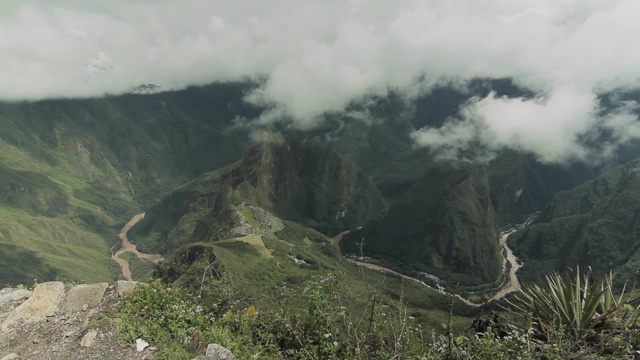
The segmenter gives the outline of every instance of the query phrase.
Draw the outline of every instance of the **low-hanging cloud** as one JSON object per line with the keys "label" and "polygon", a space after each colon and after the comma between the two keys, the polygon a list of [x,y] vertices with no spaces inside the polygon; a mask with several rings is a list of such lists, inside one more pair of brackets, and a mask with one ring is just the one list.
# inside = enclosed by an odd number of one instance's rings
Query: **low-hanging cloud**
{"label": "low-hanging cloud", "polygon": [[[582,92],[574,88],[558,88],[546,96],[528,100],[517,98],[497,97],[493,92],[483,99],[473,98],[462,107],[459,118],[451,119],[440,128],[424,128],[413,133],[413,138],[417,144],[434,148],[443,156],[455,156],[462,150],[477,147],[480,153],[488,157],[505,147],[532,153],[543,163],[579,161],[601,161],[610,157],[617,146],[631,139],[640,138],[640,124],[635,113],[639,107],[631,101],[623,104],[614,110],[604,112],[594,94]],[[606,140],[602,140],[603,132],[607,133]]]}
{"label": "low-hanging cloud", "polygon": [[588,157],[583,140],[594,133],[594,128],[608,128],[621,142],[636,133],[632,105],[623,104],[611,114],[601,114],[598,93],[637,87],[640,76],[640,48],[634,45],[640,30],[640,2],[633,0],[464,0],[453,2],[437,0],[337,0],[315,1],[284,0],[262,1],[249,0],[221,1],[118,0],[96,3],[84,1],[7,0],[0,3],[0,99],[27,100],[57,97],[83,97],[126,92],[141,84],[159,84],[165,90],[220,81],[260,79],[260,85],[246,100],[271,107],[259,121],[267,123],[287,116],[300,128],[313,128],[325,112],[342,112],[350,103],[369,95],[384,95],[391,89],[408,94],[441,82],[463,83],[472,78],[511,78],[518,85],[539,95],[530,99],[500,99],[494,95],[468,102],[459,115],[441,129],[423,129],[413,135],[418,144],[434,146],[452,136],[489,142],[488,146],[519,148],[536,153],[543,161],[561,161]]}

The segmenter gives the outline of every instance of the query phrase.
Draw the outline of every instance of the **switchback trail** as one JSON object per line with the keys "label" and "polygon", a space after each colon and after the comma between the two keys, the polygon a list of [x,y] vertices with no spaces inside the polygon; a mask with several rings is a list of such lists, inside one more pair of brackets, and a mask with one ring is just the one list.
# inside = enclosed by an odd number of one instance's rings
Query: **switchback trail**
{"label": "switchback trail", "polygon": [[121,230],[118,235],[122,242],[121,248],[116,253],[112,255],[112,260],[116,261],[122,268],[122,274],[124,278],[131,281],[132,277],[128,261],[120,257],[121,254],[125,252],[131,252],[142,260],[147,260],[156,263],[164,259],[160,254],[150,254],[139,252],[134,244],[130,242],[127,235],[129,230],[136,224],[144,218],[145,212],[134,216]]}

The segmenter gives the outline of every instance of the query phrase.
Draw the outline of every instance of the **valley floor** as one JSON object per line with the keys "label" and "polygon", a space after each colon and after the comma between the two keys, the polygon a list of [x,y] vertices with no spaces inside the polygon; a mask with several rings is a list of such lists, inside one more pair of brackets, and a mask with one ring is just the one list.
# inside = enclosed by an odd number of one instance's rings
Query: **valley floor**
{"label": "valley floor", "polygon": [[[521,285],[516,272],[521,268],[523,264],[514,254],[507,244],[508,237],[515,232],[524,229],[535,219],[535,215],[528,218],[524,224],[518,224],[500,233],[499,242],[504,251],[505,263],[505,273],[508,268],[508,275],[492,297],[487,301],[496,301],[501,299],[511,293],[520,290]],[[445,290],[441,285],[437,284],[433,286],[419,279],[402,274],[390,268],[369,262],[350,259],[354,264],[374,270],[389,273],[416,282],[440,292],[457,298],[464,303],[470,306],[478,307],[484,303],[477,303],[465,298],[460,295]],[[340,233],[333,238],[338,249],[340,249],[339,244],[343,237],[352,230],[348,230]],[[426,273],[427,277],[436,278],[436,277]],[[507,261],[510,266],[506,266]]]}
{"label": "valley floor", "polygon": [[163,257],[159,254],[153,254],[143,253],[137,250],[136,246],[130,242],[127,235],[129,230],[145,217],[145,213],[141,213],[136,215],[123,227],[119,233],[119,237],[122,242],[121,248],[116,253],[112,255],[112,260],[116,261],[122,268],[122,277],[129,281],[133,280],[128,260],[121,257],[124,252],[130,252],[137,256],[141,260],[145,260],[157,263],[163,260]]}

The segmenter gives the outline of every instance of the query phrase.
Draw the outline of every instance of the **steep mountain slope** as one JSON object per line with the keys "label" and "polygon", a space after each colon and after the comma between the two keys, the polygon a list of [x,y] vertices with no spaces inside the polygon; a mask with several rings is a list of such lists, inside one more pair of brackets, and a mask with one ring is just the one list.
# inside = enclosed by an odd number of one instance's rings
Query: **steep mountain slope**
{"label": "steep mountain slope", "polygon": [[[385,97],[368,99],[361,104],[355,104],[344,114],[331,116],[325,125],[316,130],[296,133],[300,138],[315,138],[353,161],[370,175],[387,201],[393,203],[408,194],[427,168],[439,155],[427,147],[415,148],[411,133],[423,127],[439,128],[448,119],[458,117],[460,110],[472,96],[483,98],[493,91],[498,97],[531,96],[526,91],[518,88],[508,79],[478,79],[468,83],[465,88],[443,85],[435,88],[410,101],[398,94],[392,92]],[[501,226],[521,221],[524,216],[542,208],[557,191],[566,190],[593,178],[595,174],[594,167],[586,164],[572,164],[564,166],[540,163],[530,154],[504,149],[496,154],[495,158],[489,162],[487,169],[490,179],[491,195],[498,222]],[[483,158],[487,156],[482,149],[469,148],[459,157],[474,158],[480,153]]]}
{"label": "steep mountain slope", "polygon": [[244,135],[227,130],[236,116],[253,116],[256,111],[241,104],[243,85],[211,85],[210,86],[154,95],[133,95],[81,100],[51,100],[32,103],[0,103],[0,243],[3,249],[0,258],[0,281],[14,283],[61,278],[91,281],[101,281],[115,278],[117,267],[110,260],[111,248],[116,242],[117,229],[144,205],[155,201],[163,194],[197,175],[237,160],[245,150]]}
{"label": "steep mountain slope", "polygon": [[636,159],[624,165],[610,169],[595,179],[569,190],[557,193],[532,226],[522,233],[514,235],[508,240],[515,245],[517,255],[525,260],[521,273],[522,277],[528,280],[533,280],[537,274],[554,269],[560,270],[577,265],[590,266],[600,273],[612,267],[622,272],[620,279],[633,279],[640,261],[638,250],[640,245],[640,159]]}
{"label": "steep mountain slope", "polygon": [[205,175],[171,194],[149,210],[144,220],[133,230],[133,234],[140,239],[137,243],[144,249],[155,252],[166,252],[188,242],[219,240],[244,232],[251,233],[252,226],[264,223],[263,212],[271,213],[281,219],[288,220],[330,235],[364,224],[368,220],[382,215],[385,207],[382,197],[369,177],[354,164],[343,156],[314,144],[281,138],[265,131],[263,140],[252,145],[240,162]]}
{"label": "steep mountain slope", "polygon": [[[90,281],[100,281],[117,276],[117,267],[109,259],[118,229],[132,216],[179,186],[205,173],[237,161],[247,148],[247,133],[256,129],[237,126],[258,116],[262,110],[246,104],[242,99],[251,84],[217,84],[174,92],[89,99],[46,100],[34,103],[0,103],[0,242],[3,246],[0,265],[12,265],[0,281],[20,282],[57,277]],[[222,182],[221,175],[233,169],[223,169],[216,175],[204,175],[198,185],[199,191],[185,186],[163,200],[165,210],[154,231],[156,235],[140,237],[142,249],[164,252],[186,241],[194,229],[179,234],[175,226],[186,212],[184,196],[229,209],[225,202],[237,205],[239,199],[248,199],[278,216],[329,234],[362,225],[360,220],[373,216],[369,211],[379,206],[343,208],[358,199],[372,199],[372,193],[350,193],[339,185],[343,180],[357,189],[369,188],[353,185],[372,180],[388,202],[397,202],[409,194],[426,169],[434,164],[434,154],[427,148],[412,148],[411,131],[426,125],[439,126],[450,116],[455,116],[460,105],[472,94],[482,96],[493,90],[500,95],[519,94],[519,90],[507,81],[477,80],[463,90],[444,86],[411,102],[394,92],[383,98],[367,98],[353,105],[343,114],[327,114],[328,121],[312,131],[293,130],[284,123],[272,126],[288,136],[321,144],[343,155],[371,176],[356,171],[345,161],[327,160],[339,156],[304,150],[304,146],[292,144],[293,150],[271,147],[271,153],[253,149],[254,159],[245,158],[244,170],[237,170]],[[499,226],[520,220],[523,215],[539,209],[557,190],[566,189],[591,176],[588,169],[550,167],[538,164],[526,155],[505,152],[488,166],[490,194]],[[209,237],[235,226],[225,216],[198,228]],[[272,181],[259,190],[243,184],[255,184],[256,177]],[[269,159],[286,158],[276,167],[266,168]],[[218,191],[226,195],[218,200]],[[191,212],[187,217],[200,218]]]}
{"label": "steep mountain slope", "polygon": [[491,197],[499,226],[503,226],[520,222],[529,214],[542,209],[552,199],[554,194],[560,191],[569,189],[595,177],[595,170],[587,164],[580,163],[565,165],[542,164],[538,162],[530,155],[509,150],[505,150],[488,164],[487,169],[489,180]]}
{"label": "steep mountain slope", "polygon": [[440,161],[431,165],[416,184],[410,194],[393,205],[383,220],[370,222],[359,231],[353,231],[344,238],[341,245],[345,252],[360,254],[359,245],[362,241],[364,255],[379,259],[391,265],[395,268],[410,272],[426,272],[441,278],[449,285],[480,285],[498,280],[502,264],[497,235],[494,212],[489,194],[489,185],[486,170],[483,165],[466,162],[448,162]]}
{"label": "steep mountain slope", "polygon": [[[280,295],[272,295],[304,283],[331,284],[334,279],[345,285],[341,291],[349,308],[358,313],[357,299],[371,297],[371,288],[378,292],[380,304],[385,304],[386,299],[406,299],[412,315],[431,325],[445,320],[447,297],[427,286],[414,282],[404,283],[403,279],[359,267],[341,256],[334,241],[322,232],[332,234],[359,226],[382,215],[385,209],[384,200],[369,177],[347,158],[311,142],[283,139],[265,131],[261,140],[250,147],[241,161],[204,175],[173,192],[148,209],[144,219],[130,230],[129,236],[136,244],[148,251],[163,252],[166,260],[158,265],[155,275],[166,281],[198,289],[202,278],[223,272],[241,288],[241,295],[259,308],[268,308],[278,303]],[[460,303],[455,304],[454,314],[468,314],[473,310]]]}

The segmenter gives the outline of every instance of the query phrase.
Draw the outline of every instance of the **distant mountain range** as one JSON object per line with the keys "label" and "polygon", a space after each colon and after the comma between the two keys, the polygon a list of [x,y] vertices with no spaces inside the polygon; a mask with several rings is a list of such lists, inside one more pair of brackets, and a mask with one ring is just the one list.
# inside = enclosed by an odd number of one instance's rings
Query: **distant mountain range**
{"label": "distant mountain range", "polygon": [[[440,88],[410,103],[395,94],[354,104],[343,114],[329,114],[326,121],[314,130],[300,131],[281,123],[267,128],[249,124],[264,110],[247,104],[241,100],[252,84],[217,84],[178,91],[81,100],[77,99],[0,104],[0,282],[13,283],[58,279],[94,281],[111,280],[119,276],[119,267],[109,259],[118,246],[117,232],[134,214],[146,211],[147,217],[130,231],[131,237],[141,250],[170,256],[193,246],[234,257],[229,251],[257,251],[266,256],[270,245],[260,245],[255,237],[288,242],[309,240],[328,256],[339,256],[327,238],[351,229],[340,244],[342,252],[366,257],[407,274],[427,273],[460,287],[480,287],[500,281],[503,265],[497,238],[501,227],[522,221],[529,213],[544,211],[527,231],[513,236],[510,242],[524,262],[523,277],[528,280],[547,270],[580,263],[604,270],[610,263],[630,274],[636,260],[634,196],[637,187],[634,170],[637,159],[622,167],[582,165],[559,166],[540,164],[530,155],[506,149],[486,164],[466,159],[438,160],[429,149],[412,147],[410,132],[425,125],[440,126],[471,95],[451,88]],[[483,95],[492,90],[505,95],[522,93],[508,81],[479,81],[468,86],[472,94]],[[622,150],[619,161],[636,158],[634,145]],[[168,259],[173,271],[188,272],[188,268]],[[249,236],[244,242],[228,241]]]}

